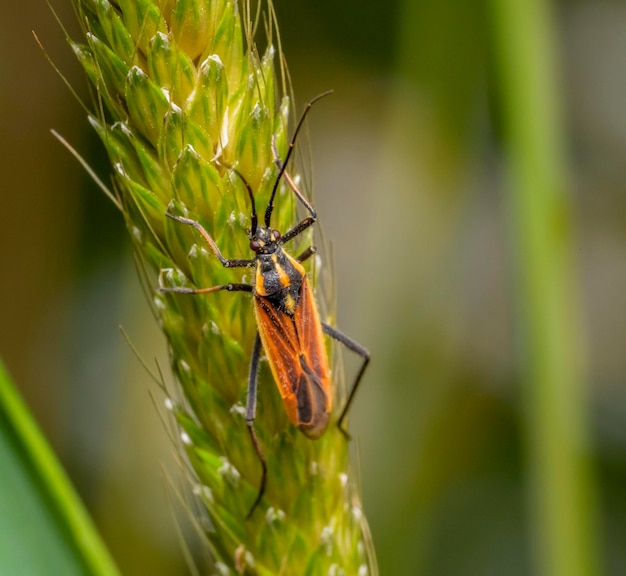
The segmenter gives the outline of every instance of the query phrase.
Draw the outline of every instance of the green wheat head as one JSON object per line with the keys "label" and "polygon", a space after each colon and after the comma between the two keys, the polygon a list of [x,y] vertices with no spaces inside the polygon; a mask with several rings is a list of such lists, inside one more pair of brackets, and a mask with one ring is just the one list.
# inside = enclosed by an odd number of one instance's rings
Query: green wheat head
{"label": "green wheat head", "polygon": [[[245,519],[258,493],[262,470],[247,432],[244,409],[249,364],[256,328],[249,294],[220,292],[200,296],[161,292],[158,285],[200,287],[252,280],[249,269],[225,270],[194,228],[165,217],[168,211],[201,221],[226,257],[251,258],[246,231],[250,224],[250,202],[236,168],[254,190],[258,212],[262,215],[277,175],[272,144],[283,159],[288,149],[290,108],[282,67],[280,86],[275,69],[277,58],[275,20],[271,4],[255,12],[255,23],[263,22],[267,47],[260,57],[253,40],[255,27],[247,1],[241,14],[236,0],[73,0],[86,38],[82,43],[70,42],[94,89],[95,112],[88,118],[107,149],[113,169],[114,200],[124,214],[155,313],[169,343],[172,367],[180,387],[169,390],[166,404],[174,415],[195,497],[201,501],[209,520],[204,532],[219,574],[325,574],[366,575],[377,571],[348,456],[348,443],[334,425],[319,441],[308,440],[289,423],[266,363],[261,364],[256,430],[267,460],[268,470],[266,494],[250,519]],[[284,232],[297,221],[295,196],[283,182],[279,190],[272,225]],[[289,247],[295,252],[313,242],[312,231]],[[307,265],[315,283],[320,261]],[[343,398],[334,397],[335,414]]]}

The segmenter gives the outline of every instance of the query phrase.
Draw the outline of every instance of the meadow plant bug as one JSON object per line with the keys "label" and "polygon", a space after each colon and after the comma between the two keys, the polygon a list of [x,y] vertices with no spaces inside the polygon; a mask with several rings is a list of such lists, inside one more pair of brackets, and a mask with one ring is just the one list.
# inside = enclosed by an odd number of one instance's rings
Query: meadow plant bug
{"label": "meadow plant bug", "polygon": [[[262,476],[258,494],[248,514],[249,518],[261,500],[265,490],[267,471],[266,462],[254,428],[256,408],[258,369],[263,348],[290,420],[303,434],[312,439],[319,438],[327,429],[332,408],[330,375],[323,333],[335,339],[360,356],[363,360],[337,422],[339,429],[347,437],[343,424],[370,358],[369,352],[362,346],[331,326],[321,321],[312,290],[302,263],[316,252],[314,245],[295,258],[282,247],[315,223],[317,218],[316,212],[285,171],[293,151],[297,136],[312,105],[331,92],[325,92],[312,100],[307,104],[294,133],[284,162],[276,160],[278,172],[264,216],[264,225],[259,225],[253,191],[242,175],[235,171],[245,186],[251,203],[251,225],[248,235],[254,259],[230,259],[224,257],[214,240],[199,222],[167,212],[167,216],[181,223],[192,226],[199,232],[225,268],[255,268],[253,284],[233,283],[203,288],[161,287],[162,291],[190,294],[204,294],[220,291],[252,293],[258,331],[253,348],[248,379],[246,410],[246,420],[252,443],[262,466]],[[283,176],[298,199],[310,214],[283,234],[270,226],[277,189]]]}

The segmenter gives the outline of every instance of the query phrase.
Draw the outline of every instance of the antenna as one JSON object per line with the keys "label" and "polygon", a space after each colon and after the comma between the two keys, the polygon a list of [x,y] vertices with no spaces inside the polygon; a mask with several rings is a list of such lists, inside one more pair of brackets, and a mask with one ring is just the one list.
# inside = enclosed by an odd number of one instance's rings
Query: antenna
{"label": "antenna", "polygon": [[258,222],[257,214],[256,211],[254,195],[250,186],[246,179],[244,177],[237,169],[233,168],[233,172],[240,178],[247,190],[251,203],[252,210],[251,215],[251,225],[250,236],[252,237],[256,233]]}
{"label": "antenna", "polygon": [[269,203],[266,210],[264,221],[266,227],[270,227],[271,216],[274,208],[274,200],[281,179],[285,171],[295,145],[296,139],[306,117],[312,106],[319,100],[333,93],[333,90],[329,90],[320,94],[307,103],[307,104],[298,123],[292,139],[289,144],[289,148],[285,160],[282,164],[273,187]]}

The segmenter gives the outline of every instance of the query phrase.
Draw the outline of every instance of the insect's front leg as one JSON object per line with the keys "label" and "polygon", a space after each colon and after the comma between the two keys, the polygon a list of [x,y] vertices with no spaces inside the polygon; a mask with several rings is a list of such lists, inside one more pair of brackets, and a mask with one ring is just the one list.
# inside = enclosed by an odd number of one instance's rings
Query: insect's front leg
{"label": "insect's front leg", "polygon": [[255,263],[255,259],[229,259],[224,257],[219,249],[219,248],[206,229],[197,221],[166,212],[166,216],[181,223],[192,226],[197,229],[225,268],[246,267],[254,267]]}
{"label": "insect's front leg", "polygon": [[364,373],[370,361],[370,354],[367,349],[338,330],[323,322],[322,327],[324,333],[343,344],[349,349],[359,355],[363,361],[361,367],[349,392],[348,398],[337,422],[337,426],[344,436],[349,439],[350,435],[343,426],[343,422],[349,410],[358,388]]}

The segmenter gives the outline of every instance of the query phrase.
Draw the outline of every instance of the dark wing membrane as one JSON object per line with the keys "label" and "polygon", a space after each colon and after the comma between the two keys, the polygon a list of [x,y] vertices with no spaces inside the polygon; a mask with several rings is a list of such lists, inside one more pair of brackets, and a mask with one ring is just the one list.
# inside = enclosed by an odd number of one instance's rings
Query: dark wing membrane
{"label": "dark wing membrane", "polygon": [[323,382],[316,373],[312,372],[307,363],[305,355],[300,355],[300,364],[303,371],[300,380],[297,392],[297,402],[298,426],[303,433],[312,438],[316,438],[322,435],[328,424],[331,404],[330,399]]}

